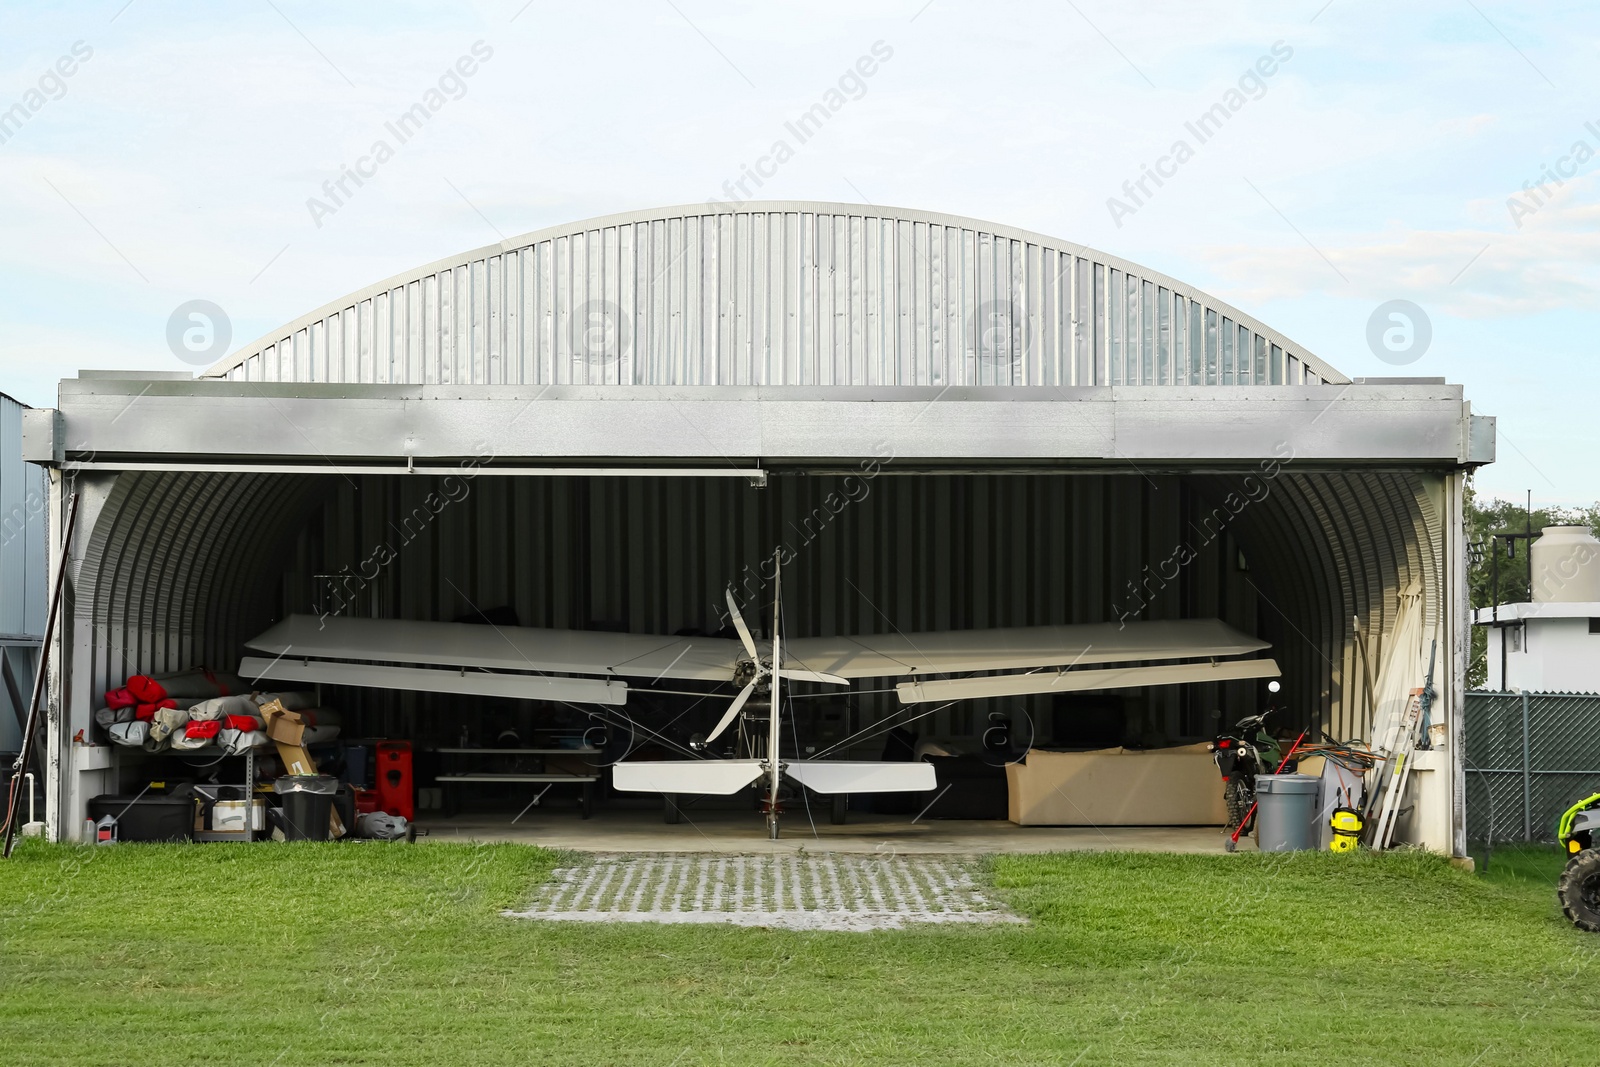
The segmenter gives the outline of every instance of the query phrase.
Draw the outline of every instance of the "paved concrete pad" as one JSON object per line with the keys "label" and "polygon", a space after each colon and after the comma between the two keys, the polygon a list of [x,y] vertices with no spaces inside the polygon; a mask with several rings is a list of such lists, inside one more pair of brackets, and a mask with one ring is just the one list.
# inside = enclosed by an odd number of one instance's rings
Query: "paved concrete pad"
{"label": "paved concrete pad", "polygon": [[[1020,827],[1005,821],[913,820],[911,816],[852,815],[846,824],[834,826],[818,811],[815,826],[802,815],[786,818],[780,841],[768,841],[762,817],[758,813],[721,810],[685,812],[683,823],[667,825],[658,812],[613,810],[582,821],[574,810],[536,809],[513,824],[510,814],[472,815],[446,819],[423,817],[418,826],[432,839],[530,843],[556,849],[612,854],[681,852],[741,854],[834,853],[982,855],[1086,850],[1203,853],[1224,852],[1222,827]],[[1251,841],[1241,840],[1240,851],[1253,849]]]}

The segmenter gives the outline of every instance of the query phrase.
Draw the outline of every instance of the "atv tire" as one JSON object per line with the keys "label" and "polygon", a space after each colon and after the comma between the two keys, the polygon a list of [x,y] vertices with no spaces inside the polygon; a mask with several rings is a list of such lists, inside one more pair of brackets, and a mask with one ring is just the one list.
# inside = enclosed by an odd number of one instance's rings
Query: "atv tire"
{"label": "atv tire", "polygon": [[[1252,804],[1252,800],[1242,779],[1235,777],[1229,779],[1225,786],[1224,795],[1228,818],[1227,831],[1230,835],[1242,824],[1249,814]],[[1248,831],[1248,827],[1240,830],[1240,837]]]}
{"label": "atv tire", "polygon": [[1600,849],[1584,849],[1573,856],[1564,869],[1558,883],[1558,894],[1564,915],[1578,928],[1590,932],[1600,932]]}

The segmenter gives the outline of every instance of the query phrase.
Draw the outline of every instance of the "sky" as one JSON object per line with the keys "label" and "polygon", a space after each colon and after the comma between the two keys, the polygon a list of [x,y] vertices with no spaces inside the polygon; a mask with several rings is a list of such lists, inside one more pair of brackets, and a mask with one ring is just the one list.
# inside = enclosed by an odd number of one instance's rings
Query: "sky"
{"label": "sky", "polygon": [[[1498,460],[1475,478],[1481,494],[1581,506],[1600,500],[1600,374],[1592,353],[1600,311],[1600,14],[1591,5],[1327,0],[1267,4],[821,0],[800,4],[657,0],[586,5],[543,0],[328,5],[289,0],[91,2],[5,4],[0,22],[0,389],[31,405],[51,405],[58,380],[84,368],[195,369],[168,348],[168,320],[181,304],[208,300],[227,315],[231,351],[329,300],[415,266],[525,232],[612,212],[717,199],[862,57],[889,54],[824,128],[763,182],[760,198],[871,203],[942,211],[1029,229],[1097,248],[1184,280],[1249,312],[1350,376],[1431,376],[1462,384],[1475,412],[1498,416]],[[446,100],[432,120],[335,206],[323,190],[444,78]],[[1189,126],[1220,102],[1231,118],[1202,141]]]}

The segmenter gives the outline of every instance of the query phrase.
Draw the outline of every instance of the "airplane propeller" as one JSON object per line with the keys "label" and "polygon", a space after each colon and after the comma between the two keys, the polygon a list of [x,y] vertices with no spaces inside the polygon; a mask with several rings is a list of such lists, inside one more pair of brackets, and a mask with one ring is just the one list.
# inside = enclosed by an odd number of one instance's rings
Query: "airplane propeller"
{"label": "airplane propeller", "polygon": [[751,696],[759,685],[771,678],[828,684],[849,685],[848,680],[838,676],[796,667],[781,666],[781,645],[778,635],[779,608],[775,595],[772,659],[763,662],[750,630],[741,614],[731,586],[725,588],[725,596],[733,626],[749,658],[753,674],[736,696],[714,729],[704,740],[708,745],[724,732],[740,714]]}

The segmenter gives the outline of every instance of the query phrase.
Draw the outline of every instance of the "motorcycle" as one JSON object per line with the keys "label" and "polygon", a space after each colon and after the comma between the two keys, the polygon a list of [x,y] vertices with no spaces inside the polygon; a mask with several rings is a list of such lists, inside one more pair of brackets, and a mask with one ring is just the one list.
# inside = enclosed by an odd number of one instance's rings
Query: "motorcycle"
{"label": "motorcycle", "polygon": [[[1267,729],[1267,720],[1278,708],[1270,707],[1255,715],[1238,720],[1231,733],[1220,734],[1207,746],[1224,780],[1224,795],[1228,820],[1227,831],[1230,835],[1249,817],[1256,798],[1256,775],[1273,773],[1279,766],[1283,757],[1282,744]],[[1275,681],[1268,684],[1269,692],[1277,693],[1280,685]],[[1250,831],[1247,826],[1239,830],[1241,835]]]}

